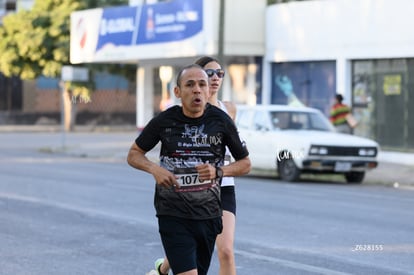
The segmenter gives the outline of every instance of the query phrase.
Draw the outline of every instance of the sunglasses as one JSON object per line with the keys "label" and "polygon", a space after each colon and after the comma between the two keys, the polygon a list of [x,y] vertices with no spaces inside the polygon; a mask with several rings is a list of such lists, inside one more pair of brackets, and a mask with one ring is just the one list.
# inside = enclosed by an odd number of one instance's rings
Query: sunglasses
{"label": "sunglasses", "polygon": [[225,71],[222,69],[215,69],[217,70],[211,69],[206,69],[205,71],[210,79],[215,73],[218,76],[216,77],[223,78],[225,74]]}

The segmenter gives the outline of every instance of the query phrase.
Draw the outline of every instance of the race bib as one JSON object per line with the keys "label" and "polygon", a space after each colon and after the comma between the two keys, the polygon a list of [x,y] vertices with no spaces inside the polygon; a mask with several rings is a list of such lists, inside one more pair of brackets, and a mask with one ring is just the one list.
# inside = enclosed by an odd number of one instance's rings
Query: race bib
{"label": "race bib", "polygon": [[174,174],[179,177],[178,178],[177,180],[180,186],[179,188],[175,186],[175,191],[178,192],[191,192],[200,191],[208,189],[212,187],[216,184],[216,180],[210,180],[204,181],[199,178],[199,175],[196,169],[197,168],[174,168]]}

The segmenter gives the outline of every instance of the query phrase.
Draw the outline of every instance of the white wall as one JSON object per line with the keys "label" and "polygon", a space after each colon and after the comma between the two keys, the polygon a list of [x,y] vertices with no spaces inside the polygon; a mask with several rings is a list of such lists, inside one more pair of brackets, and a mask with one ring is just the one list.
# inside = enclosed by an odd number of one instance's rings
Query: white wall
{"label": "white wall", "polygon": [[267,0],[227,0],[225,10],[226,11],[225,18],[225,44],[224,51],[225,55],[257,56],[263,56],[265,52],[265,17],[267,4]]}
{"label": "white wall", "polygon": [[266,60],[276,62],[314,60],[335,60],[339,58],[353,59],[364,58],[378,58],[409,57],[414,56],[414,34],[412,27],[414,20],[414,0],[320,0],[318,1],[292,2],[285,4],[272,5],[267,9],[266,24]]}

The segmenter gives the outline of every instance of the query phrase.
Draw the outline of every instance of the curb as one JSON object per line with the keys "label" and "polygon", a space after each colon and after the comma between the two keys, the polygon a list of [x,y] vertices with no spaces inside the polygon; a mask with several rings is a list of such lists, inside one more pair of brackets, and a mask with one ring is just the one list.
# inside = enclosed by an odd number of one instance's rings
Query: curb
{"label": "curb", "polygon": [[[29,132],[36,133],[57,133],[62,132],[62,126],[58,125],[0,125],[0,133],[31,133]],[[135,125],[113,125],[109,126],[101,125],[77,125],[72,133],[85,132],[103,132],[101,133],[109,132],[122,132],[139,131]]]}

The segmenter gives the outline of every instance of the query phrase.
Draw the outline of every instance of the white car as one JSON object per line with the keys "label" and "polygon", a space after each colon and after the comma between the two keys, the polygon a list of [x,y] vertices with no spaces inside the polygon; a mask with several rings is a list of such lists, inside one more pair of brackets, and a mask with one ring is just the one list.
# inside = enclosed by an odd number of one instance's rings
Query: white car
{"label": "white car", "polygon": [[259,105],[253,106],[239,105],[237,111],[236,122],[241,138],[245,140],[247,144],[252,165],[252,168],[265,169],[276,169],[281,180],[289,181],[297,181],[302,173],[340,173],[344,175],[347,182],[362,183],[366,171],[377,167],[377,154],[380,148],[374,140],[336,132],[329,120],[318,109],[303,107],[294,107],[283,105]]}

